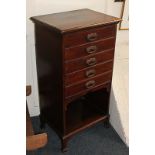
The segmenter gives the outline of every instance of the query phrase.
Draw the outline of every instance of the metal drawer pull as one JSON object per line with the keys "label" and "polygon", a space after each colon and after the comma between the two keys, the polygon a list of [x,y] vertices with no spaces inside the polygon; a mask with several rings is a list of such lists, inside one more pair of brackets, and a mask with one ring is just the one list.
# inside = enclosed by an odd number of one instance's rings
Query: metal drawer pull
{"label": "metal drawer pull", "polygon": [[93,69],[86,71],[86,77],[93,77],[96,73],[97,72]]}
{"label": "metal drawer pull", "polygon": [[91,33],[87,35],[87,40],[90,41],[95,41],[96,40],[98,35],[96,34],[98,33]]}
{"label": "metal drawer pull", "polygon": [[85,85],[87,89],[91,88],[95,86],[95,81],[93,80],[89,81],[88,81]]}
{"label": "metal drawer pull", "polygon": [[86,48],[86,52],[89,54],[94,53],[96,52],[97,48],[96,46],[91,46]]}
{"label": "metal drawer pull", "polygon": [[95,65],[96,63],[96,58],[90,58],[86,60],[86,64],[89,66]]}

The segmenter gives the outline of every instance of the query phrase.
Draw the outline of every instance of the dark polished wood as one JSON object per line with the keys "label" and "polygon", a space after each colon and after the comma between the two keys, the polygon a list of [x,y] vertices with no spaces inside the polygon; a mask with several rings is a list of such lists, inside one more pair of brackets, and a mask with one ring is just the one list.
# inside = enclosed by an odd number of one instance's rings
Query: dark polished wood
{"label": "dark polished wood", "polygon": [[80,31],[74,32],[67,34],[64,35],[64,46],[67,47],[74,46],[80,44],[91,43],[91,42],[107,38],[112,37],[116,36],[115,35],[115,25],[108,25],[104,27],[100,26],[102,27],[98,27],[92,28],[86,30],[82,30]]}
{"label": "dark polished wood", "polygon": [[93,42],[80,45],[67,48],[65,48],[65,60],[68,60],[66,61],[70,60],[86,56],[100,52],[101,52],[108,49],[113,48],[115,44],[115,37],[110,37],[112,38],[103,39],[99,41],[95,41]]}
{"label": "dark polished wood", "polygon": [[[37,149],[40,148],[44,147],[47,143],[47,134],[45,133],[43,133],[35,135],[34,132],[30,116],[28,110],[27,105],[26,107],[26,150],[28,151],[32,151]],[[31,93],[31,86],[26,86],[26,96],[29,96]]]}
{"label": "dark polished wood", "polygon": [[98,76],[96,76],[92,78],[75,83],[71,85],[65,87],[65,97],[67,98],[71,96],[73,96],[83,91],[90,91],[88,90],[95,88],[93,87],[97,87],[97,86],[107,82],[111,81],[112,75],[112,71],[113,70],[109,71]]}
{"label": "dark polished wood", "polygon": [[106,61],[113,60],[114,54],[114,49],[115,48],[104,51],[100,53],[95,54],[85,57],[84,57],[70,61],[66,61],[65,64],[65,73],[69,73],[80,70],[86,68],[93,66],[94,66],[101,63],[105,63]]}
{"label": "dark polished wood", "polygon": [[88,79],[97,75],[101,74],[110,70],[112,70],[113,64],[113,60],[109,60],[109,61],[101,63],[98,64],[91,67],[87,67],[79,71],[79,70],[65,75],[65,84],[66,86],[76,83],[78,81],[80,81]]}
{"label": "dark polished wood", "polygon": [[118,23],[121,19],[98,12],[88,9],[79,9],[81,10],[77,10],[65,12],[51,14],[47,15],[37,16],[32,18],[32,19],[35,23],[42,24],[50,28],[52,27],[55,30],[62,33],[68,33],[66,32],[76,31],[81,29],[85,29],[96,26],[105,25],[116,23]]}
{"label": "dark polished wood", "polygon": [[121,20],[120,19],[87,9],[78,10],[33,17],[31,19],[35,24],[36,59],[40,101],[40,113],[41,127],[46,123],[53,128],[61,139],[62,151],[66,151],[68,140],[75,134],[101,121],[105,121],[109,119],[109,100],[112,76],[114,55],[115,44],[117,23]]}
{"label": "dark polished wood", "polygon": [[107,82],[100,84],[102,85],[97,85],[99,86],[92,88],[94,89],[90,89],[87,91],[83,91],[73,96],[66,98],[65,99],[65,109],[67,109],[67,106],[75,100],[81,97],[82,96],[84,96],[88,94],[89,93],[97,91],[103,88],[106,88],[107,92],[111,92],[109,91],[111,87],[111,82],[107,81]]}

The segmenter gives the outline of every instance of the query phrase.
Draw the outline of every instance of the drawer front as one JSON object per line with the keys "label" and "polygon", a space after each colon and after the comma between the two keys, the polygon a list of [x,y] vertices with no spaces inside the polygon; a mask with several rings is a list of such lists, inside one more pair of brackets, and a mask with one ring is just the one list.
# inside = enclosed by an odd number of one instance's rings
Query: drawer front
{"label": "drawer front", "polygon": [[96,87],[101,85],[107,82],[110,82],[112,77],[112,71],[110,71],[108,72],[103,74],[95,77],[88,80],[86,80],[71,86],[65,87],[65,96],[66,98],[69,97],[76,95],[79,93],[87,91],[90,91],[92,89],[96,88]]}
{"label": "drawer front", "polygon": [[80,71],[75,72],[68,74],[66,74],[65,79],[65,85],[71,85],[78,82],[79,81],[85,80],[93,77],[99,74],[101,74],[108,71],[112,70],[113,66],[113,61],[109,61],[109,62],[99,64],[93,67],[91,67],[84,69]]}
{"label": "drawer front", "polygon": [[65,60],[69,60],[78,58],[89,55],[103,51],[109,49],[114,48],[115,44],[115,37],[110,38],[106,39],[100,41],[94,42],[79,46],[72,47],[70,48],[66,48],[65,51]]}
{"label": "drawer front", "polygon": [[76,59],[72,61],[65,62],[65,73],[69,73],[83,69],[89,67],[95,66],[97,64],[102,62],[102,63],[107,61],[113,59],[114,55],[114,49],[109,49],[111,50],[107,50],[103,52],[97,53],[97,54],[86,57],[81,58],[77,59]]}
{"label": "drawer front", "polygon": [[115,36],[116,28],[116,26],[114,25],[110,25],[101,27],[94,28],[90,28],[87,30],[80,31],[74,32],[64,35],[64,47],[69,47],[73,46],[87,43],[99,40],[110,37]]}

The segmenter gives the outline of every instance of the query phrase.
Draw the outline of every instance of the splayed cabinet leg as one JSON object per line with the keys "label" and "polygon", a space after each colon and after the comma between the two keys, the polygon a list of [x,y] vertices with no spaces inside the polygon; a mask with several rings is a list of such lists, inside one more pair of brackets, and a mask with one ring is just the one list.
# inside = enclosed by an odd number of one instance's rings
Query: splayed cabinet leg
{"label": "splayed cabinet leg", "polygon": [[68,139],[61,139],[61,151],[63,152],[67,152],[68,150],[67,143],[68,145]]}
{"label": "splayed cabinet leg", "polygon": [[40,117],[40,127],[41,129],[45,129],[45,120],[42,115],[38,116]]}
{"label": "splayed cabinet leg", "polygon": [[110,114],[108,117],[104,122],[104,126],[105,128],[109,128],[110,126]]}

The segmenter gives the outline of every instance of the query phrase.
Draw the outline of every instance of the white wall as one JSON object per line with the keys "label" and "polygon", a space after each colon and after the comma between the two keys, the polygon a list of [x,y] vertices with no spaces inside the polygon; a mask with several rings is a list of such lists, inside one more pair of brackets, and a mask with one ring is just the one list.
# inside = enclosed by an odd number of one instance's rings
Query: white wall
{"label": "white wall", "polygon": [[106,1],[107,5],[106,3],[107,7],[106,8],[106,13],[113,16],[120,17],[121,12],[122,2],[114,2],[114,0],[108,0]]}
{"label": "white wall", "polygon": [[[87,8],[102,12],[115,16],[120,17],[120,15],[121,7],[122,3],[114,3],[114,0],[79,0],[77,1],[69,0],[27,0],[27,22],[26,20],[27,28],[27,52],[26,57],[27,55],[27,79],[26,83],[32,85],[32,92],[31,96],[27,97],[28,101],[28,105],[31,117],[32,116],[40,115],[39,114],[39,106],[38,93],[37,80],[36,69],[35,58],[34,37],[34,30],[33,23],[28,19],[32,16],[33,16],[52,13],[73,10],[83,8]],[[120,128],[120,124],[124,124],[122,126],[127,123],[121,120],[118,114],[122,112],[117,105],[119,103],[112,100],[111,98],[110,108],[111,118],[111,122],[115,129],[124,141],[126,142],[126,138],[123,137],[125,137],[127,133],[125,133],[123,128]]]}
{"label": "white wall", "polygon": [[115,53],[114,70],[113,75],[112,88],[110,104],[110,112],[111,116],[110,121],[114,128],[120,136],[124,142],[128,145],[129,145],[129,113],[128,108],[129,110],[128,103],[128,64],[129,60],[128,53],[129,44],[128,37],[129,36],[128,31],[118,31],[117,36],[116,46]]}

